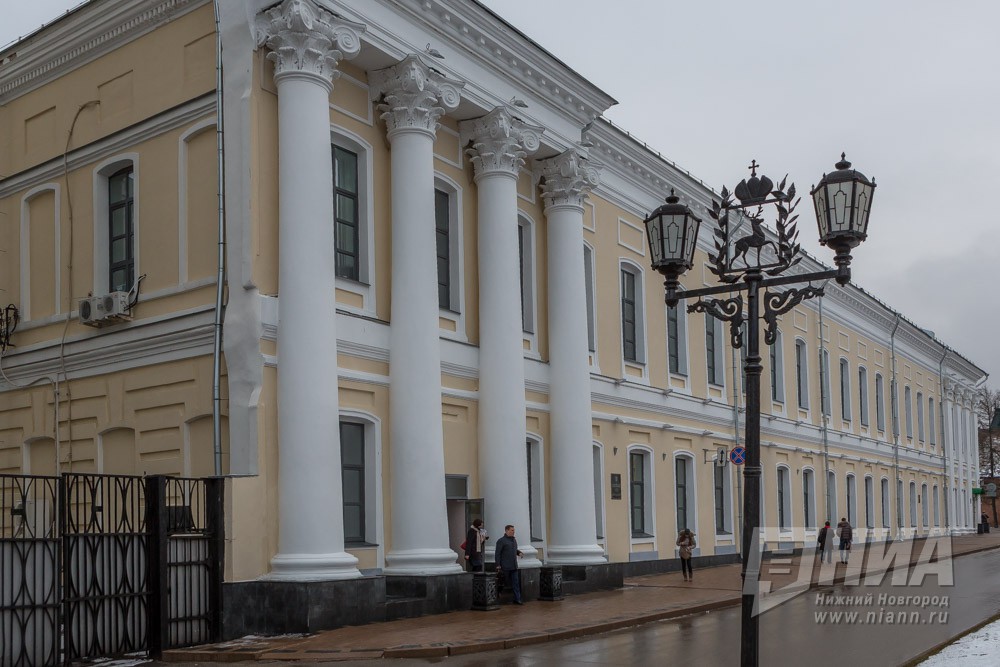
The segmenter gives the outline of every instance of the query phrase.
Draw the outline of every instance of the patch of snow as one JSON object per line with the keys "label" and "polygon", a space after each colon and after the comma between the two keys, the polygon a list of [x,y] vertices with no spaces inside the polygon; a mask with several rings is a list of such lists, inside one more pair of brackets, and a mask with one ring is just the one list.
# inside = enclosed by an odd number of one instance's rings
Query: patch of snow
{"label": "patch of snow", "polygon": [[959,667],[965,665],[981,665],[990,664],[996,657],[1000,648],[1000,619],[980,629],[961,638],[921,663],[919,667]]}

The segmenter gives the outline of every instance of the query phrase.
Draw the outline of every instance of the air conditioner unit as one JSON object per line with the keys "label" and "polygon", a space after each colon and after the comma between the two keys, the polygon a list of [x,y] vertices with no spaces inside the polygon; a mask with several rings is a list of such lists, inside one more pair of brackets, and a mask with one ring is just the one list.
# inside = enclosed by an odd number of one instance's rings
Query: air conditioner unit
{"label": "air conditioner unit", "polygon": [[104,295],[85,299],[80,303],[79,314],[81,323],[91,326],[100,327],[118,322],[131,320],[128,292],[117,291]]}

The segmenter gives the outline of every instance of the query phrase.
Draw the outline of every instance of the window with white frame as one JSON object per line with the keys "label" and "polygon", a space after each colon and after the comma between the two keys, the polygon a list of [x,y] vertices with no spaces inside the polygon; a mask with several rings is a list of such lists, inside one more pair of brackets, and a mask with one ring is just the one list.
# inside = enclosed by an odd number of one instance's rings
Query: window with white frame
{"label": "window with white frame", "polygon": [[796,360],[796,378],[797,404],[800,409],[808,410],[809,406],[808,375],[807,348],[804,340],[797,339],[795,344]]}
{"label": "window with white frame", "polygon": [[594,250],[585,243],[583,248],[584,262],[585,292],[586,296],[588,337],[589,351],[593,353],[596,352],[596,316],[595,291]]}
{"label": "window with white frame", "polygon": [[103,294],[110,291],[129,291],[134,286],[138,269],[139,241],[138,200],[139,196],[137,156],[132,154],[104,162],[94,173],[94,294]]}
{"label": "window with white frame", "polygon": [[731,482],[727,466],[714,465],[714,494],[716,535],[732,535],[732,520],[730,508],[731,498]]}
{"label": "window with white frame", "polygon": [[638,449],[630,449],[629,454],[629,484],[631,528],[632,538],[652,537],[654,528],[652,519],[653,495],[651,461],[651,455],[648,450]]}
{"label": "window with white frame", "polygon": [[827,519],[836,523],[838,506],[837,499],[837,494],[836,473],[831,470],[827,472],[827,491],[828,495],[827,502]]}
{"label": "window with white frame", "polygon": [[866,528],[870,529],[874,528],[874,491],[873,478],[870,476],[865,476],[865,524]]}
{"label": "window with white frame", "polygon": [[622,339],[622,347],[623,359],[627,362],[641,364],[645,363],[644,316],[644,309],[642,277],[642,272],[632,264],[623,262],[620,267],[620,272]]}
{"label": "window with white frame", "polygon": [[893,377],[890,381],[890,406],[893,430],[893,435],[897,437],[900,433],[899,419],[898,388],[897,383]]}
{"label": "window with white frame", "polygon": [[935,527],[940,526],[939,499],[938,485],[934,485],[933,490],[933,509],[934,525]]}
{"label": "window with white frame", "polygon": [[522,215],[519,219],[518,234],[520,273],[520,283],[522,314],[522,328],[524,332],[530,334],[535,332],[535,325],[534,282],[535,278],[534,259],[534,242],[533,225]]}
{"label": "window with white frame", "polygon": [[929,528],[929,507],[927,495],[928,487],[926,483],[922,483],[921,488],[920,496],[918,500],[921,504],[921,508],[922,524],[924,528]]}
{"label": "window with white frame", "polygon": [[603,477],[602,448],[596,444],[592,446],[593,458],[593,477],[595,504],[596,530],[596,536],[598,540],[604,540],[604,515],[603,508],[604,496]]}
{"label": "window with white frame", "polygon": [[782,335],[779,329],[776,333],[775,342],[769,346],[770,364],[771,396],[773,402],[785,403],[784,388],[783,363]]}
{"label": "window with white frame", "polygon": [[931,445],[935,445],[936,443],[935,411],[934,398],[928,398],[928,421],[929,441]]}
{"label": "window with white frame", "polygon": [[904,405],[905,419],[906,437],[912,441],[913,436],[912,404],[911,401],[911,390],[909,386],[904,387]]}
{"label": "window with white frame", "polygon": [[786,531],[791,530],[791,492],[789,474],[789,468],[780,465],[777,469],[777,481],[776,485],[777,495],[777,507],[778,527],[780,531]]}
{"label": "window with white frame", "polygon": [[911,527],[916,528],[917,524],[917,488],[915,482],[911,481],[909,485],[909,490],[910,494],[909,499],[910,514],[909,518]]}
{"label": "window with white frame", "polygon": [[830,370],[830,358],[829,353],[825,348],[821,352],[821,360],[822,366],[821,370],[822,382],[822,408],[823,414],[829,417],[833,415],[831,406],[832,400],[830,394],[831,389]]}
{"label": "window with white frame", "polygon": [[856,476],[852,474],[848,474],[846,480],[847,519],[853,526],[857,526],[857,518],[856,514],[857,506],[857,493]]}
{"label": "window with white frame", "polygon": [[899,526],[904,526],[904,512],[903,507],[904,497],[903,480],[897,480],[897,495],[896,499],[897,507],[897,517]]}
{"label": "window with white frame", "polygon": [[868,387],[867,382],[867,369],[862,365],[859,369],[859,416],[860,422],[863,427],[869,427]]}
{"label": "window with white frame", "polygon": [[371,463],[366,455],[365,424],[340,421],[341,466],[342,470],[344,536],[346,545],[367,543],[368,532],[366,528],[370,509],[367,501],[368,491],[366,481],[366,472]]}
{"label": "window with white frame", "polygon": [[921,443],[925,441],[924,416],[923,394],[921,392],[917,392],[916,399],[917,423],[917,431],[918,439]]}
{"label": "window with white frame", "polygon": [[526,452],[528,479],[528,489],[530,536],[531,542],[539,542],[544,540],[544,477],[543,473],[541,443],[533,439],[526,439]]}
{"label": "window with white frame", "polygon": [[371,148],[362,138],[339,128],[331,131],[331,150],[333,159],[334,215],[335,269],[337,288],[361,297],[361,309],[367,312],[374,312],[374,236]]}
{"label": "window with white frame", "polygon": [[675,306],[667,306],[667,332],[669,372],[674,375],[686,376],[688,372],[687,363],[687,343],[686,339],[687,317],[685,308]]}
{"label": "window with white frame", "polygon": [[707,378],[709,385],[724,386],[724,346],[722,340],[722,322],[707,312],[705,318],[705,337]]}
{"label": "window with white frame", "polygon": [[840,378],[840,396],[842,412],[842,419],[845,421],[851,421],[852,417],[851,408],[851,399],[850,376],[849,361],[845,358],[841,358],[839,362]]}
{"label": "window with white frame", "polygon": [[459,314],[462,310],[462,299],[461,280],[462,273],[461,258],[461,234],[459,218],[459,191],[453,184],[441,177],[436,177],[434,194],[435,204],[435,230],[439,308],[449,315]]}
{"label": "window with white frame", "polygon": [[804,520],[804,527],[807,529],[816,529],[815,492],[815,476],[812,469],[804,469],[802,472]]}
{"label": "window with white frame", "polygon": [[695,507],[696,499],[693,460],[687,456],[676,456],[675,461],[675,496],[677,527],[678,532],[688,528],[695,529]]}
{"label": "window with white frame", "polygon": [[884,384],[882,375],[877,373],[875,377],[876,401],[876,415],[877,429],[883,433],[885,430],[885,407]]}
{"label": "window with white frame", "polygon": [[890,506],[889,480],[885,478],[881,478],[881,508],[882,524],[883,528],[889,528]]}

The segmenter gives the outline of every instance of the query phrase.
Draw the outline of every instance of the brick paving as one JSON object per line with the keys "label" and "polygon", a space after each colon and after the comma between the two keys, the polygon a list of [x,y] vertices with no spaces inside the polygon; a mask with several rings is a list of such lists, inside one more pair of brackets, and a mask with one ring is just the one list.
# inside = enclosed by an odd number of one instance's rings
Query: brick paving
{"label": "brick paving", "polygon": [[[506,605],[492,612],[465,611],[330,630],[311,635],[244,639],[218,644],[164,652],[163,660],[174,662],[298,661],[328,661],[388,658],[428,658],[504,649],[610,631],[616,629],[740,604],[740,564],[734,564],[696,570],[693,582],[685,582],[679,572],[626,579],[624,589],[569,596],[557,602],[533,601],[522,606]],[[761,566],[775,590],[794,581],[800,557],[784,559],[777,554]],[[952,554],[961,555],[1000,547],[1000,531],[984,535],[971,535],[952,538]],[[922,551],[919,541],[912,551],[911,562],[915,562]],[[841,582],[847,570],[838,565],[835,581]],[[819,580],[820,570],[818,563],[813,569],[812,586]]]}

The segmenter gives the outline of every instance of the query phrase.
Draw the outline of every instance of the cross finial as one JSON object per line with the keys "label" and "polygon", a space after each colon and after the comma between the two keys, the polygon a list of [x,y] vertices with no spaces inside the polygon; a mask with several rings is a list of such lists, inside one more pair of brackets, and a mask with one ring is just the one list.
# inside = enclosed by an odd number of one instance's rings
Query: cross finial
{"label": "cross finial", "polygon": [[756,169],[760,166],[756,163],[756,159],[752,160],[752,164],[748,167],[752,171],[751,176],[756,176]]}

